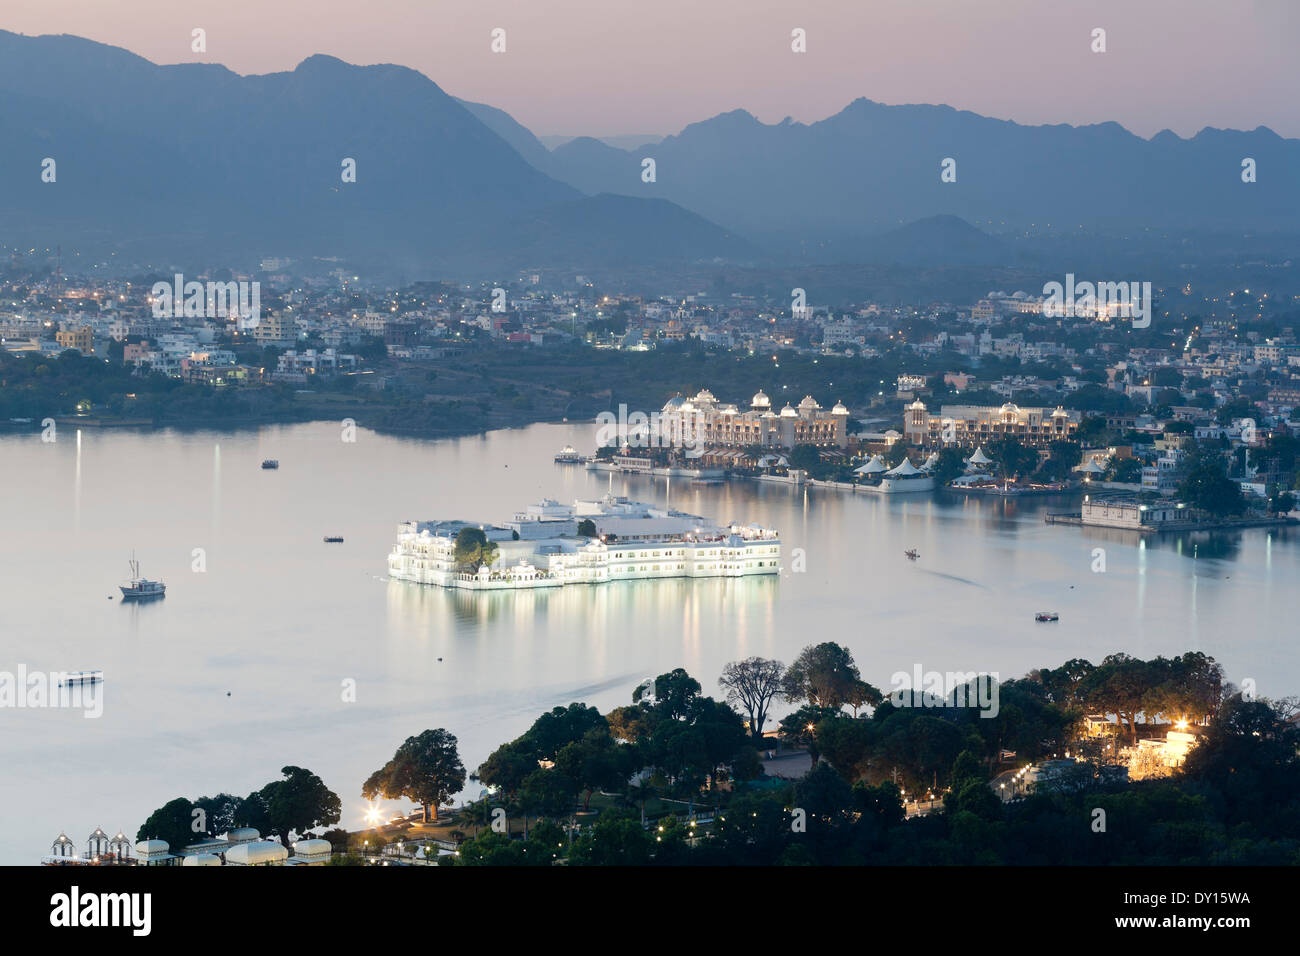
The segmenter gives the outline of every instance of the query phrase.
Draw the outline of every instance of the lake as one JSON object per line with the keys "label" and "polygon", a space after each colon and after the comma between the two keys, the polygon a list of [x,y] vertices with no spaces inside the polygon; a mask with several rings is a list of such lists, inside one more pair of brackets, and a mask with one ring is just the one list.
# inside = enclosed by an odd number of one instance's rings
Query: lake
{"label": "lake", "polygon": [[[280,776],[283,765],[308,766],[343,798],[342,827],[363,826],[362,782],[409,736],[439,726],[456,735],[468,770],[548,708],[580,699],[604,710],[626,703],[640,680],[683,666],[713,695],[724,663],[754,654],[789,661],[808,643],[831,639],[850,647],[865,678],[885,691],[897,671],[982,671],[1013,677],[1081,655],[1094,661],[1117,650],[1145,657],[1199,649],[1218,658],[1233,683],[1252,678],[1263,696],[1300,693],[1300,666],[1294,648],[1300,534],[1289,528],[1142,540],[1132,533],[1044,524],[1043,513],[1068,509],[1070,500],[857,495],[742,482],[710,485],[643,476],[611,476],[551,462],[564,444],[591,451],[594,425],[544,425],[443,441],[407,440],[359,430],[349,443],[337,424],[317,423],[232,432],[60,429],[52,444],[33,434],[0,434],[0,599],[1,671],[104,670],[103,713],[97,720],[63,709],[0,708],[0,864],[35,864],[62,830],[82,848],[95,826],[132,836],[151,811],[176,796],[249,792]],[[518,593],[451,592],[387,580],[386,560],[400,520],[454,518],[499,522],[546,495],[566,502],[611,491],[719,519],[772,526],[783,534],[782,574],[768,579],[627,582]],[[165,601],[124,606],[117,596],[133,551],[145,576],[167,582]],[[1034,622],[1039,609],[1060,612],[1055,625]],[[806,570],[796,574],[794,549],[802,549]],[[1092,570],[1104,548],[1105,572]]]}

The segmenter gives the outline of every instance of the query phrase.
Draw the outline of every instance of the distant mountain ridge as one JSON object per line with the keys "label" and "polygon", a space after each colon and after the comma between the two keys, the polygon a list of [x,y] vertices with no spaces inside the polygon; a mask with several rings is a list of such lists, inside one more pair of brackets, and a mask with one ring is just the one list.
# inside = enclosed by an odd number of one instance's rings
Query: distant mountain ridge
{"label": "distant mountain ridge", "polygon": [[[1294,228],[1300,204],[1300,140],[1284,139],[1264,126],[1249,132],[1207,129],[1186,140],[1166,130],[1147,141],[1113,122],[1090,126],[1027,126],[942,106],[889,106],[859,98],[838,113],[819,122],[766,124],[740,109],[696,123],[654,145],[627,152],[592,139],[576,140],[555,150],[546,162],[550,174],[580,189],[664,197],[777,248],[797,243],[858,241],[904,223],[935,216],[956,216],[989,231],[1035,230],[1057,235],[1080,228],[1120,233],[1151,229],[1254,231]],[[641,182],[641,160],[648,155],[656,160],[656,183]],[[1242,182],[1243,159],[1254,159],[1257,182]],[[956,182],[941,182],[943,160],[955,160]]]}
{"label": "distant mountain ridge", "polygon": [[[310,56],[290,72],[245,77],[213,64],[156,65],[128,51],[72,36],[28,37],[0,30],[1,240],[115,253],[130,261],[166,264],[251,261],[266,255],[335,257],[357,265],[472,275],[516,268],[650,267],[686,263],[852,263],[976,266],[1025,261],[1027,233],[1050,240],[1053,259],[1073,263],[1080,249],[1098,248],[1090,236],[1158,238],[1165,231],[1225,236],[1299,231],[1300,140],[1284,139],[1263,126],[1250,132],[1207,129],[1186,140],[1167,131],[1145,140],[1115,124],[1026,126],[944,106],[888,106],[860,98],[824,121],[766,124],[739,108],[693,124],[659,142],[626,150],[583,136],[549,150],[531,131],[497,108],[454,98],[414,69],[393,65],[355,66],[325,55]],[[341,182],[343,159],[357,161],[356,183]],[[41,181],[42,161],[57,161],[57,182]],[[941,181],[942,162],[955,160],[956,182]],[[1257,182],[1242,182],[1242,161],[1256,164]],[[655,181],[642,180],[645,158],[655,159]]]}
{"label": "distant mountain ridge", "polygon": [[[325,55],[310,56],[291,72],[247,77],[210,64],[157,65],[124,50],[71,36],[26,37],[0,30],[0,124],[7,140],[0,154],[0,223],[5,239],[120,249],[139,260],[206,263],[233,256],[320,255],[412,269],[491,269],[602,262],[608,249],[662,263],[688,256],[756,255],[753,246],[658,196],[617,202],[617,216],[609,215],[611,202],[552,179],[521,155],[525,140],[510,143],[425,76],[400,65],[354,66]],[[343,160],[356,160],[356,182],[342,181]],[[42,161],[54,159],[55,182],[42,182]],[[534,234],[540,220],[551,226],[544,242]]]}

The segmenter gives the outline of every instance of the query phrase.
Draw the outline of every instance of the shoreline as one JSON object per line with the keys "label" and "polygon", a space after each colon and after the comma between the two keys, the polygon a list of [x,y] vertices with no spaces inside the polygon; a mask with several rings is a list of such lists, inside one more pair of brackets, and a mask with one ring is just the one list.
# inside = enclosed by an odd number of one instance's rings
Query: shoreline
{"label": "shoreline", "polygon": [[1044,515],[1044,523],[1049,524],[1132,532],[1142,535],[1175,534],[1208,531],[1227,531],[1263,527],[1286,527],[1300,525],[1300,519],[1287,516],[1280,516],[1234,519],[1225,519],[1211,522],[1203,521],[1188,525],[1181,523],[1179,527],[1162,527],[1154,526],[1132,527],[1084,522],[1080,516],[1071,514],[1049,514]]}

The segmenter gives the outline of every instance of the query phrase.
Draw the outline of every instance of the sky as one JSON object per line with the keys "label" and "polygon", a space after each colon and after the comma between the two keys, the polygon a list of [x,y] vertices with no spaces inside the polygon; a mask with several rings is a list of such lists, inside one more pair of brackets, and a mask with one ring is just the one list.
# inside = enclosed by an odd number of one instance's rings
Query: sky
{"label": "sky", "polygon": [[[0,28],[27,34],[70,33],[131,50],[157,63],[217,62],[243,74],[287,71],[312,54],[326,53],[355,64],[396,63],[418,69],[453,95],[503,108],[537,135],[667,134],[722,112],[744,108],[765,122],[816,121],[837,112],[858,96],[889,104],[940,103],[1026,124],[1117,122],[1145,137],[1167,128],[1187,137],[1207,126],[1250,129],[1264,124],[1284,136],[1300,137],[1300,59],[1293,54],[1300,37],[1300,0],[363,0],[4,0]],[[207,53],[191,52],[191,31],[206,30]],[[806,30],[806,53],[792,52],[791,30]],[[492,30],[505,30],[505,52],[492,53]],[[1105,29],[1106,52],[1093,53],[1093,30]]]}

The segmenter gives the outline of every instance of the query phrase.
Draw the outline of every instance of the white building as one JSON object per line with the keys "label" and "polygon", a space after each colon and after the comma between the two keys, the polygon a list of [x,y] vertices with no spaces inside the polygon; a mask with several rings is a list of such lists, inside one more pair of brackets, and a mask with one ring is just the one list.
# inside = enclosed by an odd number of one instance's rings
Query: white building
{"label": "white building", "polygon": [[[598,501],[577,501],[572,508],[547,500],[519,514],[505,527],[479,526],[460,521],[407,522],[399,526],[398,540],[388,558],[390,577],[418,583],[477,590],[555,587],[573,584],[674,577],[735,577],[780,573],[780,538],[775,530],[739,525],[720,526],[705,518],[608,495]],[[499,551],[493,565],[470,569],[458,566],[454,553],[456,536],[467,527],[479,527]],[[575,534],[579,522],[591,521],[596,531],[594,538]]]}
{"label": "white building", "polygon": [[1081,506],[1081,521],[1085,525],[1133,529],[1137,530],[1171,528],[1183,523],[1190,523],[1193,517],[1192,510],[1182,503],[1143,504],[1133,499],[1086,496]]}
{"label": "white building", "polygon": [[788,403],[778,413],[773,411],[771,399],[761,390],[753,396],[749,410],[742,411],[734,404],[721,402],[705,388],[690,399],[677,395],[665,404],[659,416],[661,443],[676,448],[689,442],[706,447],[759,447],[790,449],[799,444],[847,448],[847,425],[849,410],[839,402],[828,412],[809,394],[795,408]]}

